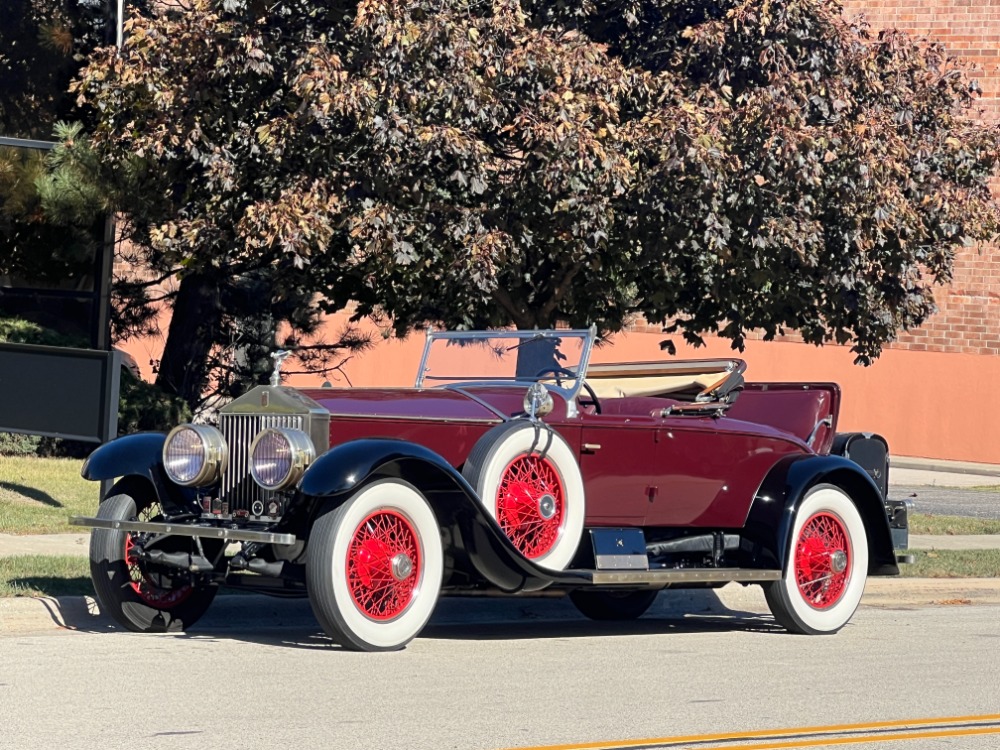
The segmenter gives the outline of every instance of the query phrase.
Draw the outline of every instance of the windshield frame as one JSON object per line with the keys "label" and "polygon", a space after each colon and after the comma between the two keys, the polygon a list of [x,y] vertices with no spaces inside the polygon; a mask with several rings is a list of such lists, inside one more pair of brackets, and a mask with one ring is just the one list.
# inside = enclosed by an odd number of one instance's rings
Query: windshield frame
{"label": "windshield frame", "polygon": [[425,343],[415,382],[415,388],[436,387],[466,387],[472,385],[529,386],[533,383],[551,378],[509,378],[483,379],[471,378],[466,381],[457,376],[453,382],[437,386],[428,386],[425,381],[428,370],[427,366],[433,344],[440,341],[473,340],[505,340],[525,342],[542,339],[573,338],[583,341],[579,361],[574,367],[567,368],[575,377],[564,376],[563,382],[567,383],[572,379],[572,387],[567,387],[546,381],[545,386],[555,390],[564,396],[571,416],[576,412],[575,401],[582,388],[593,348],[597,340],[596,325],[588,329],[513,329],[454,331],[427,329]]}

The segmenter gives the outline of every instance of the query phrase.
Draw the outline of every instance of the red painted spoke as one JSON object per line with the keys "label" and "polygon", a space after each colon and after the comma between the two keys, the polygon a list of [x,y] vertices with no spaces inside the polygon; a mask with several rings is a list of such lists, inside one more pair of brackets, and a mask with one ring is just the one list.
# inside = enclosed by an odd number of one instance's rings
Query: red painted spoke
{"label": "red painted spoke", "polygon": [[[168,609],[179,604],[188,598],[193,590],[191,584],[185,584],[176,588],[164,588],[154,583],[149,577],[146,566],[133,552],[134,542],[134,537],[132,533],[128,533],[125,540],[124,551],[124,557],[130,580],[129,586],[144,603],[160,609]],[[141,521],[149,521],[158,518],[160,514],[158,502],[154,502],[139,511],[136,518]]]}
{"label": "red painted spoke", "polygon": [[[389,510],[382,510],[369,515],[356,529],[347,553],[347,574],[349,591],[357,607],[369,618],[377,620],[389,620],[401,614],[411,602],[419,579],[420,556],[417,535],[409,521],[400,514]],[[406,555],[412,566],[412,572],[401,581],[393,574],[393,559],[400,554]]]}
{"label": "red painted spoke", "polygon": [[[806,602],[816,609],[826,609],[835,605],[842,598],[851,570],[852,562],[848,535],[840,519],[829,513],[817,513],[805,522],[800,532],[795,551],[795,569],[797,585]],[[846,564],[842,572],[834,569],[834,559],[837,553],[842,553]]]}
{"label": "red painted spoke", "polygon": [[[550,551],[557,540],[565,515],[565,495],[559,475],[550,461],[533,454],[525,454],[513,460],[502,473],[496,497],[496,514],[499,525],[521,553],[530,558],[540,557]],[[539,502],[546,495],[551,496],[554,506],[554,512],[551,518],[546,519],[541,513]]]}

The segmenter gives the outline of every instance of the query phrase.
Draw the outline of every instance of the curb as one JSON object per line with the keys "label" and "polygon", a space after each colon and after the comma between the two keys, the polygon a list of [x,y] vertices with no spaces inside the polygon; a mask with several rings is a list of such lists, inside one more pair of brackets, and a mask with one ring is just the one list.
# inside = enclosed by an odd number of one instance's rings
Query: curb
{"label": "curb", "polygon": [[[948,606],[1000,605],[1000,579],[988,578],[946,579],[916,578],[880,578],[869,578],[861,605],[875,608],[914,608]],[[63,597],[19,597],[0,599],[0,637],[18,634],[65,632],[125,632],[122,628],[100,612],[95,600],[89,596]],[[657,613],[673,617],[710,613],[730,615],[768,614],[762,588],[731,583],[719,589],[680,589],[670,594],[671,599],[661,599]],[[306,607],[306,618],[282,606],[283,601],[260,595],[241,595],[217,600],[213,608],[248,615],[242,619],[248,632],[256,630],[252,613],[257,613],[261,619],[261,629],[288,626],[320,629]],[[510,598],[520,603],[510,609],[513,618],[532,601],[551,601],[552,597],[515,597]]]}
{"label": "curb", "polygon": [[951,473],[979,475],[993,477],[1000,477],[1000,464],[990,464],[940,459],[935,459],[892,455],[890,459],[891,468],[909,469]]}

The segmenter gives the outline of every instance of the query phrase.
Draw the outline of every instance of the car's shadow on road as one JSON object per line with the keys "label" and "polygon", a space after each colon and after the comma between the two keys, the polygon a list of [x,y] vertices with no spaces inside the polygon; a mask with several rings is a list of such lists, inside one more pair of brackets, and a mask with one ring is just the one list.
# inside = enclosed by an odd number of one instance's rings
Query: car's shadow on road
{"label": "car's shadow on road", "polygon": [[[697,590],[661,594],[649,612],[640,619],[628,621],[591,621],[579,614],[568,599],[551,597],[445,597],[439,603],[433,616],[418,638],[439,641],[490,641],[640,636],[697,633],[735,632],[764,634],[785,632],[764,612],[727,606],[713,590]],[[218,597],[206,615],[188,631],[172,637],[199,640],[234,641],[289,648],[334,650],[338,648],[319,628],[307,601],[240,595]],[[88,632],[127,632],[91,607],[64,608],[60,614],[67,628]]]}

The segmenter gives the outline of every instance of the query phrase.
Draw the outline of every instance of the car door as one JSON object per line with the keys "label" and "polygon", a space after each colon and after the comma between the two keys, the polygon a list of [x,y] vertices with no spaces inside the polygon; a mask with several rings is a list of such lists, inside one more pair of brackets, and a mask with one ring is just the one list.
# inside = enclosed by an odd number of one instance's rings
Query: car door
{"label": "car door", "polygon": [[654,490],[651,485],[652,471],[656,461],[659,420],[647,415],[599,414],[581,414],[580,466],[585,486],[587,504],[586,524],[592,526],[642,526]]}
{"label": "car door", "polygon": [[804,449],[790,436],[785,437],[768,430],[759,431],[747,423],[725,417],[671,415],[661,418],[654,476],[650,480],[655,489],[655,502],[650,504],[645,519],[646,526],[737,528],[743,525],[755,493],[768,472],[784,455],[802,453]]}

